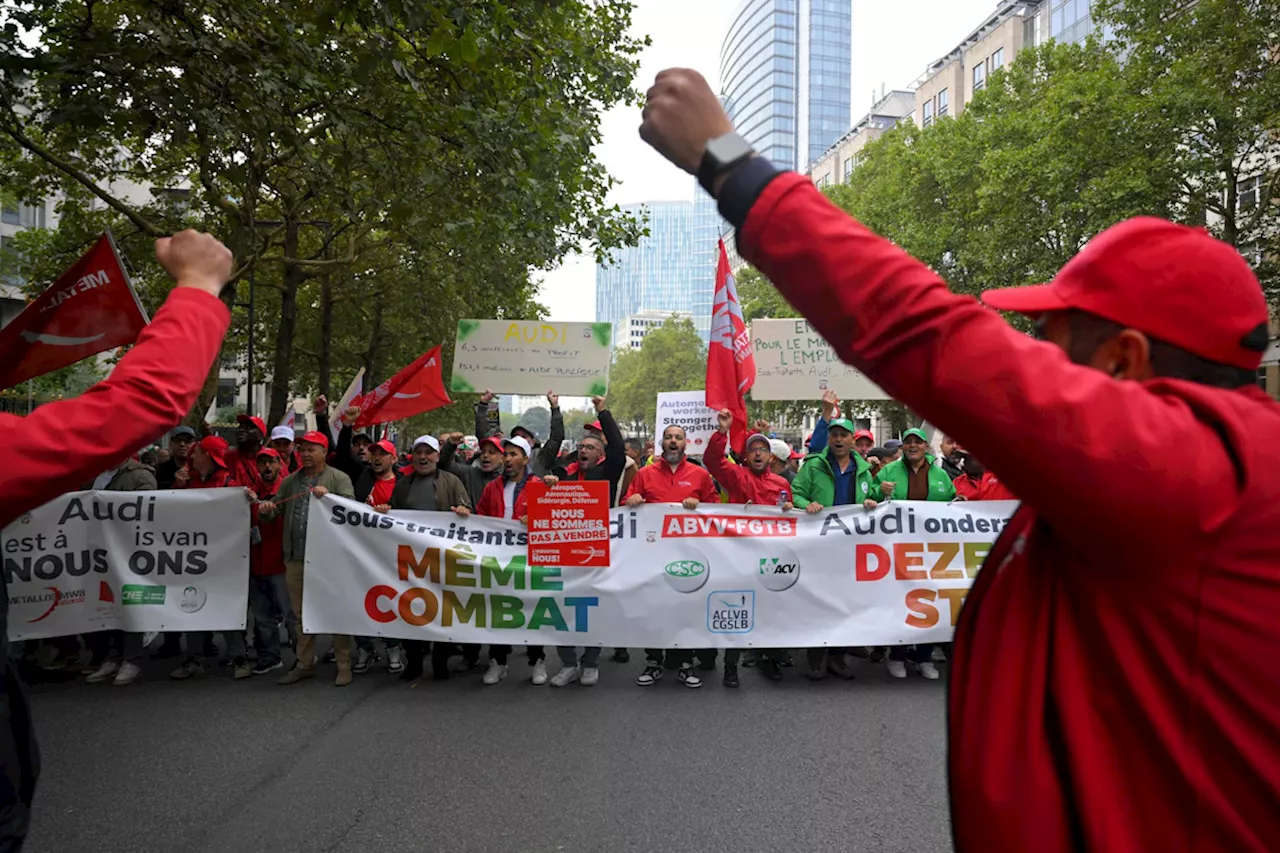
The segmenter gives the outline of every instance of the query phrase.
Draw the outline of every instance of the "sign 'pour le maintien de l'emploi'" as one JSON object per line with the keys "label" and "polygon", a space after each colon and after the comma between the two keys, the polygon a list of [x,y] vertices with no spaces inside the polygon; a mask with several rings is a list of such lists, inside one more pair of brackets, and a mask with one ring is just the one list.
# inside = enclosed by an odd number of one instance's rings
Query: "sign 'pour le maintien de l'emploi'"
{"label": "sign 'pour le maintien de l'emploi'", "polygon": [[804,319],[757,319],[750,324],[757,374],[751,393],[754,400],[812,400],[820,398],[828,388],[845,400],[870,400],[891,399],[888,395],[861,372],[841,361],[833,348]]}

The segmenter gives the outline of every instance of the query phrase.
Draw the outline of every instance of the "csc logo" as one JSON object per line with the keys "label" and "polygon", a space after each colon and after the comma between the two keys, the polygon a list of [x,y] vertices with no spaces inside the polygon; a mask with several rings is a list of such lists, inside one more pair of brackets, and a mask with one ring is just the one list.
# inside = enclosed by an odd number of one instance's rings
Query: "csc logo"
{"label": "csc logo", "polygon": [[704,563],[694,560],[680,560],[668,563],[664,569],[664,576],[671,587],[679,592],[688,593],[696,591],[704,586],[709,576],[709,569]]}

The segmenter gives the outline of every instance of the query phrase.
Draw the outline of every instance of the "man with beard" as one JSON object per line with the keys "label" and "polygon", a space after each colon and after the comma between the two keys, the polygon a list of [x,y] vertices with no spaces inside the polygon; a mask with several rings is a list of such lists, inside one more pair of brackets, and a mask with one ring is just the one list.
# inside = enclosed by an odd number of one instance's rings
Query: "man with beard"
{"label": "man with beard", "polygon": [[[261,503],[252,505],[251,522],[254,531],[251,535],[249,604],[254,617],[258,661],[251,673],[255,675],[265,675],[283,667],[278,626],[283,617],[290,639],[297,646],[297,621],[290,605],[282,543],[283,521],[280,516],[268,522],[261,517]],[[283,467],[280,454],[274,448],[265,448],[258,453],[258,467],[261,484],[257,497],[267,503],[275,498],[281,482]]]}
{"label": "man with beard", "polygon": [[[397,452],[393,443],[385,439],[371,444],[368,451],[369,464],[361,471],[360,478],[354,485],[355,499],[368,504],[380,512],[387,512],[390,508],[392,493],[400,477],[397,464]],[[378,657],[375,638],[359,635],[355,639],[356,652],[352,668],[354,674],[365,673]],[[388,672],[400,673],[405,666],[400,639],[388,638],[385,642],[388,659]]]}
{"label": "man with beard", "polygon": [[964,473],[964,456],[954,439],[949,436],[941,436],[940,445],[939,461],[943,470],[953,481]]}
{"label": "man with beard", "polygon": [[260,418],[242,414],[237,417],[236,447],[227,452],[226,461],[228,469],[239,484],[248,487],[256,493],[261,484],[257,461],[258,452],[263,448],[267,433],[264,421]]}
{"label": "man with beard", "polygon": [[[373,482],[365,498],[379,513],[391,510],[452,511],[463,519],[470,515],[471,502],[462,481],[452,473],[440,469],[440,444],[433,436],[423,435],[414,440],[412,454],[412,472],[397,479],[395,450],[388,442],[381,442],[371,447],[370,462],[373,473],[366,482]],[[405,641],[406,660],[400,678],[412,682],[423,674],[423,662],[430,643],[426,641]],[[432,650],[433,679],[444,680],[448,678],[448,663],[454,644],[437,641]],[[394,663],[398,660],[399,649],[394,649],[388,644],[388,654]],[[387,500],[380,499],[387,483],[393,484]],[[478,644],[474,651],[478,657]]]}
{"label": "man with beard", "polygon": [[197,440],[197,436],[195,430],[187,426],[179,426],[171,431],[168,447],[170,454],[170,458],[159,463],[156,469],[156,477],[158,488],[162,490],[175,488],[177,472],[187,466],[191,449]]}
{"label": "man with beard", "polygon": [[771,471],[785,480],[790,484],[794,479],[796,472],[792,470],[790,462],[794,452],[789,444],[782,439],[772,438],[768,439],[771,457],[770,466]]}
{"label": "man with beard", "polygon": [[[726,462],[729,432],[733,421],[733,415],[727,408],[717,414],[717,430],[710,439],[704,458],[708,471],[727,491],[729,503],[775,506],[787,511],[792,510],[791,483],[770,469],[770,463],[773,458],[770,439],[762,433],[755,433],[747,437],[744,448],[742,465],[734,465]],[[764,649],[756,659],[761,674],[772,680],[781,680],[782,649]],[[723,680],[725,687],[735,688],[739,686],[738,665],[741,655],[741,650],[731,648],[725,650]]]}
{"label": "man with beard", "polygon": [[[479,515],[517,521],[527,525],[527,483],[532,474],[529,462],[531,447],[524,437],[502,439],[503,451],[503,477],[492,481],[484,488],[477,510]],[[490,664],[483,680],[486,685],[495,685],[507,675],[507,660],[512,646],[490,644]],[[528,663],[532,669],[532,681],[536,686],[546,683],[545,653],[542,646],[527,646]]]}
{"label": "man with beard", "polygon": [[[680,503],[688,510],[694,510],[703,502],[716,503],[718,496],[712,477],[705,469],[694,464],[687,459],[685,452],[687,441],[685,430],[681,426],[671,425],[665,429],[662,438],[662,456],[639,470],[628,491],[625,505],[633,507],[649,502],[658,503]],[[641,686],[651,686],[662,677],[664,663],[679,667],[678,678],[686,687],[697,688],[701,686],[701,680],[694,671],[689,650],[667,650],[646,648],[647,666],[636,682]]]}
{"label": "man with beard", "polygon": [[[576,469],[571,475],[564,469],[557,469],[556,474],[543,478],[548,487],[553,487],[562,479],[568,481],[606,481],[609,485],[610,507],[616,506],[616,496],[619,482],[626,466],[625,446],[619,427],[606,407],[605,397],[595,396],[592,401],[602,428],[603,438],[592,434],[583,438],[579,444]],[[599,676],[598,662],[602,647],[585,647],[580,662],[575,647],[556,647],[562,670],[550,679],[553,687],[564,687],[579,679],[584,686],[597,685]]]}
{"label": "man with beard", "polygon": [[443,435],[439,460],[441,469],[448,471],[458,477],[463,483],[473,506],[477,506],[486,486],[501,476],[503,467],[503,447],[501,438],[489,437],[480,439],[476,458],[470,464],[457,458],[458,449],[463,443],[465,437],[460,432]]}
{"label": "man with beard", "polygon": [[277,426],[271,430],[269,442],[270,447],[276,451],[282,463],[282,469],[285,475],[297,470],[301,465],[301,461],[294,449],[295,433],[294,428],[287,426]]}

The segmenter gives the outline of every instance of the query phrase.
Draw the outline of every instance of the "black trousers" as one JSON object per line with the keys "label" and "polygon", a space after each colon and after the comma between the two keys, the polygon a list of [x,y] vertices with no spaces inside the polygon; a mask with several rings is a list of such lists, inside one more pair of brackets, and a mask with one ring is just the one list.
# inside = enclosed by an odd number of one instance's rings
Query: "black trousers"
{"label": "black trousers", "polygon": [[667,668],[676,668],[691,663],[693,652],[688,649],[665,650],[659,649],[645,649],[646,658],[651,662]]}
{"label": "black trousers", "polygon": [[426,641],[405,641],[404,645],[406,656],[406,666],[411,673],[422,673],[426,655],[429,649],[431,653],[431,665],[433,677],[437,679],[445,679],[449,677],[448,661],[454,650],[453,644],[442,642],[431,643]]}
{"label": "black trousers", "polygon": [[[489,649],[490,659],[495,661],[501,665],[506,665],[512,649],[512,645],[504,645],[490,644]],[[543,646],[528,646],[527,651],[528,664],[532,666],[540,661],[545,660],[545,652]]]}

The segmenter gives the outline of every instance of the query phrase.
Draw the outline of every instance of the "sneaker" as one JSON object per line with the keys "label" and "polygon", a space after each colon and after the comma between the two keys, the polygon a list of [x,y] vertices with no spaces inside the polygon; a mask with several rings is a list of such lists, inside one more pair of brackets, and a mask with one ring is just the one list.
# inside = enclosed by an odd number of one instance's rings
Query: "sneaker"
{"label": "sneaker", "polygon": [[344,687],[350,685],[353,677],[350,665],[343,665],[339,664],[334,684],[338,687]]}
{"label": "sneaker", "polygon": [[939,673],[935,665],[931,662],[923,662],[916,665],[920,675],[925,678],[931,680],[935,680],[939,678]]}
{"label": "sneaker", "polygon": [[740,665],[743,667],[751,667],[756,666],[759,660],[759,656],[755,650],[747,650],[742,655]]}
{"label": "sneaker", "polygon": [[637,679],[637,684],[641,686],[650,686],[663,677],[663,669],[661,665],[651,661],[647,665],[645,669]]}
{"label": "sneaker", "polygon": [[758,670],[762,676],[771,681],[781,681],[783,677],[779,665],[777,661],[767,656],[761,656],[758,661]]}
{"label": "sneaker", "polygon": [[233,675],[234,679],[239,680],[250,678],[254,675],[253,669],[247,657],[242,658],[237,658],[234,662],[234,671]]}
{"label": "sneaker", "polygon": [[374,655],[364,648],[358,648],[353,663],[352,669],[354,673],[362,674],[367,672],[374,657]]}
{"label": "sneaker", "polygon": [[703,671],[714,671],[716,668],[716,656],[712,655],[709,659],[705,660],[701,658],[698,659],[698,668]]}
{"label": "sneaker", "polygon": [[700,678],[695,672],[691,665],[686,664],[680,667],[677,677],[684,686],[691,688],[697,688],[701,686],[702,682]]}
{"label": "sneaker", "polygon": [[628,663],[630,659],[629,651],[625,648],[616,648],[614,653],[610,658],[612,662],[623,664]]}
{"label": "sneaker", "polygon": [[116,661],[108,660],[102,664],[87,677],[87,683],[99,683],[112,678],[116,675],[120,668],[120,664]]}
{"label": "sneaker", "polygon": [[137,664],[126,662],[120,666],[119,670],[114,679],[113,684],[116,686],[125,686],[130,684],[137,680],[141,673],[141,669]]}
{"label": "sneaker", "polygon": [[843,653],[836,653],[834,652],[828,655],[827,664],[827,671],[840,678],[848,680],[852,679],[856,676],[845,661]]}
{"label": "sneaker", "polygon": [[781,652],[781,658],[780,665],[785,668],[790,668],[794,666],[794,661],[790,652],[785,650]]}
{"label": "sneaker", "polygon": [[545,661],[539,659],[532,667],[532,683],[535,685],[541,685],[546,683],[548,679],[546,668]]}
{"label": "sneaker", "polygon": [[723,683],[726,688],[738,688],[740,684],[737,667],[732,665],[726,665],[724,669],[723,678]]}
{"label": "sneaker", "polygon": [[252,670],[252,675],[265,675],[269,673],[283,668],[283,664],[281,661],[269,662],[260,661]]}
{"label": "sneaker", "polygon": [[332,646],[323,654],[323,663],[336,663],[336,650]]}
{"label": "sneaker", "polygon": [[577,666],[571,667],[563,667],[555,676],[551,678],[550,682],[553,687],[564,687],[580,679],[581,672]]}
{"label": "sneaker", "polygon": [[944,649],[940,646],[935,646],[931,653],[931,661],[935,663],[943,663],[947,661],[947,657]]}
{"label": "sneaker", "polygon": [[889,659],[887,662],[887,669],[890,677],[900,679],[906,678],[906,667],[904,661]]}
{"label": "sneaker", "polygon": [[884,658],[884,650],[881,646],[871,649],[868,658],[868,660],[873,663],[880,663]]}
{"label": "sneaker", "polygon": [[169,674],[171,678],[177,680],[186,680],[194,676],[203,675],[205,671],[204,665],[194,659],[189,659],[176,669]]}
{"label": "sneaker", "polygon": [[487,670],[483,677],[483,683],[487,685],[492,685],[496,684],[501,680],[506,677],[508,669],[507,665],[497,663],[496,661],[491,661]]}
{"label": "sneaker", "polygon": [[468,672],[478,667],[478,660],[471,660],[464,657],[451,662],[449,667],[453,673],[463,673]]}
{"label": "sneaker", "polygon": [[826,675],[826,669],[821,666],[813,666],[811,665],[806,673],[806,678],[811,681],[820,681],[825,679]]}
{"label": "sneaker", "polygon": [[304,668],[296,665],[276,682],[281,685],[290,685],[308,679],[315,678],[315,671],[314,667],[308,667]]}
{"label": "sneaker", "polygon": [[583,686],[593,686],[599,683],[599,670],[595,667],[585,667],[582,671],[580,682]]}
{"label": "sneaker", "polygon": [[388,671],[393,674],[401,672],[405,667],[402,647],[392,647],[387,650],[388,662]]}

